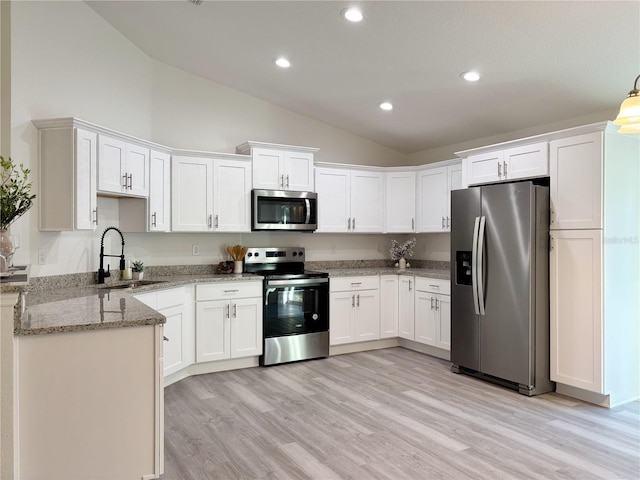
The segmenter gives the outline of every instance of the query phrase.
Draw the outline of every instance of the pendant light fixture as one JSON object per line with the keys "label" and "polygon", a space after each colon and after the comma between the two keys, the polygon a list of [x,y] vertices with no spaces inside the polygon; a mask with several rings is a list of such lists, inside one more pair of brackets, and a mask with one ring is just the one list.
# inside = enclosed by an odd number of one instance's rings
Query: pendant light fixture
{"label": "pendant light fixture", "polygon": [[627,98],[622,102],[618,116],[613,123],[620,126],[619,133],[640,133],[640,90],[638,90],[638,83],[640,79],[640,74],[635,80],[633,90],[630,91]]}

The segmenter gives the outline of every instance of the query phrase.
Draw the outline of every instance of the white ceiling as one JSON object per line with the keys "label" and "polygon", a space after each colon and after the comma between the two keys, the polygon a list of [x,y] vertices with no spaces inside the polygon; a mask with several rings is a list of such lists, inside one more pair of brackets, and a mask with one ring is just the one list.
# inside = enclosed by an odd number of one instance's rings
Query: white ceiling
{"label": "white ceiling", "polygon": [[[406,154],[611,110],[619,107],[640,71],[640,1],[513,1],[509,2],[461,1],[204,1],[199,7],[185,0],[167,1],[88,1],[91,7],[137,46],[153,58],[323,122],[351,132]],[[342,8],[359,4],[366,18],[359,25],[346,22],[340,15]],[[484,76],[475,85],[462,81],[458,74],[474,68]],[[274,66],[273,58],[285,54],[293,64],[287,71]],[[382,112],[377,105],[386,99],[396,106],[392,112]]]}

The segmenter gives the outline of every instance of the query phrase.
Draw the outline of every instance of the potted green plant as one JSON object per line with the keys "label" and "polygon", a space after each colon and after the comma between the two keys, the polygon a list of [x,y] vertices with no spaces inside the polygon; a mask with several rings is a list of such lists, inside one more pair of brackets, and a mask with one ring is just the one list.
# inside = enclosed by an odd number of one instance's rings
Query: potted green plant
{"label": "potted green plant", "polygon": [[0,273],[6,273],[11,263],[11,259],[15,251],[14,242],[9,232],[9,228],[11,224],[30,209],[36,196],[35,194],[31,194],[31,189],[32,185],[28,178],[30,170],[22,165],[16,166],[10,157],[5,159],[2,155],[0,157],[1,176],[0,193]]}
{"label": "potted green plant", "polygon": [[143,261],[133,261],[131,265],[132,265],[133,279],[136,280],[142,280],[144,275],[144,266]]}

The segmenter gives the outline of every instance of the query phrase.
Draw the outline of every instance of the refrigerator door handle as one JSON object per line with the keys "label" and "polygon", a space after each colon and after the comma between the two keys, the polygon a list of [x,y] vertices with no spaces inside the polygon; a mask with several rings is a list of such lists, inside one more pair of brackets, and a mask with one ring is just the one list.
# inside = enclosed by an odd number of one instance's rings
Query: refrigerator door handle
{"label": "refrigerator door handle", "polygon": [[476,217],[475,220],[473,232],[472,253],[472,265],[471,269],[472,283],[472,289],[474,305],[475,314],[479,316],[479,306],[477,286],[478,279],[477,274],[477,257],[478,251],[477,246],[478,242],[479,228],[480,217]]}
{"label": "refrigerator door handle", "polygon": [[477,262],[476,266],[477,276],[477,286],[478,284],[477,292],[480,315],[485,315],[484,294],[484,284],[483,259],[484,241],[485,233],[486,217],[482,216],[480,220],[477,249]]}

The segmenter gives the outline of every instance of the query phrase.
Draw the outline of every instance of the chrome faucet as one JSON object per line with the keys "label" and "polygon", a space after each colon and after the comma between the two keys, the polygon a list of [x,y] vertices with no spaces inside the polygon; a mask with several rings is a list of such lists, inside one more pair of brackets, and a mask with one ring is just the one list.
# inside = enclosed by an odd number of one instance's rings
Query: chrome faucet
{"label": "chrome faucet", "polygon": [[[100,263],[98,273],[98,284],[104,283],[105,278],[110,276],[110,266],[108,271],[105,272],[104,267],[104,257],[120,257],[120,264],[119,266],[121,271],[125,269],[125,261],[124,248],[125,242],[124,237],[121,231],[117,227],[111,226],[105,229],[102,235],[100,245]],[[122,250],[121,255],[104,255],[104,238],[106,234],[109,230],[113,230],[117,231],[121,238],[122,242]]]}

